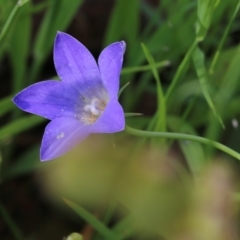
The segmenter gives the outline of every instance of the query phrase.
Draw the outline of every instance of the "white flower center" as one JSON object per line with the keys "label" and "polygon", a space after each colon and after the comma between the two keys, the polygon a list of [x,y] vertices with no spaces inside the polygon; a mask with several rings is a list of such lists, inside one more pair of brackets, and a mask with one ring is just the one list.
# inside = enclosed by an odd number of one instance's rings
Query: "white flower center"
{"label": "white flower center", "polygon": [[97,116],[100,114],[100,100],[97,98],[93,98],[90,104],[88,104],[84,106],[84,110],[91,113],[92,115]]}
{"label": "white flower center", "polygon": [[85,124],[92,124],[96,122],[101,116],[105,109],[109,101],[109,98],[105,90],[100,88],[97,93],[94,94],[94,92],[88,93],[79,96],[79,104],[76,104],[75,109],[75,118]]}

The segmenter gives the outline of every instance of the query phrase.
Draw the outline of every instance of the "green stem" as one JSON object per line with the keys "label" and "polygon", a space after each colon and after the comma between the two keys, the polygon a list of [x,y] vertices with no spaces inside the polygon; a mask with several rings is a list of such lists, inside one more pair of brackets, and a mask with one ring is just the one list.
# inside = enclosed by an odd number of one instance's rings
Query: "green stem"
{"label": "green stem", "polygon": [[0,42],[1,44],[3,40],[7,33],[9,29],[11,24],[16,16],[17,13],[19,8],[18,4],[16,4],[8,18],[0,34]]}
{"label": "green stem", "polygon": [[[139,72],[150,70],[152,69],[152,67],[149,63],[149,65],[146,65],[134,67],[127,67],[126,69],[126,67],[122,69],[121,73],[122,75],[127,74]],[[157,61],[154,65],[155,68],[164,67],[164,66],[168,66],[170,65],[170,61],[166,60],[164,61],[158,62]]]}
{"label": "green stem", "polygon": [[125,129],[126,132],[133,135],[141,137],[158,137],[172,139],[186,140],[193,141],[208,145],[216,148],[222,151],[239,160],[240,160],[240,155],[239,153],[224,145],[218,142],[213,141],[206,138],[201,137],[192,135],[179,133],[159,132],[145,131],[132,128],[128,126],[126,126]]}
{"label": "green stem", "polygon": [[30,0],[27,0],[23,1],[18,1],[18,2],[13,9],[6,22],[0,34],[0,44],[1,44],[4,38],[9,30],[12,23],[18,12],[20,7],[21,7],[29,1]]}
{"label": "green stem", "polygon": [[155,130],[158,131],[165,131],[166,127],[166,110],[165,99],[163,91],[160,77],[156,68],[155,67],[156,64],[154,59],[152,55],[150,53],[147,47],[142,43],[141,45],[145,56],[151,68],[152,73],[156,82],[157,98],[157,108],[156,112],[157,116],[157,122],[156,120]]}
{"label": "green stem", "polygon": [[186,70],[189,62],[191,58],[192,54],[196,47],[198,43],[198,40],[197,37],[189,49],[187,53],[179,66],[171,84],[168,89],[165,95],[165,100],[167,104],[172,93],[177,83],[183,74]]}
{"label": "green stem", "polygon": [[233,14],[227,27],[224,32],[224,34],[220,42],[216,52],[213,58],[210,68],[209,73],[212,74],[214,73],[214,69],[217,61],[220,55],[220,53],[228,35],[234,20],[235,19],[240,8],[240,1],[239,1],[235,9]]}
{"label": "green stem", "polygon": [[101,239],[108,239],[121,240],[122,238],[118,236],[111,230],[106,227],[104,223],[97,219],[97,218],[82,207],[74,203],[69,200],[63,198],[63,201],[71,208],[83,219],[90,224],[93,228],[97,230],[99,234],[101,234],[103,238]]}

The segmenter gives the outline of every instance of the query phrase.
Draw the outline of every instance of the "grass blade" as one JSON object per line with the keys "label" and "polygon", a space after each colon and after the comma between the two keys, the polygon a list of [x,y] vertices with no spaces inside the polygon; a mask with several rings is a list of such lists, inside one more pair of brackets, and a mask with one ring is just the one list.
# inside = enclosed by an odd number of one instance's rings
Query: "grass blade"
{"label": "grass blade", "polygon": [[114,233],[110,230],[100,221],[93,215],[80,206],[74,203],[69,200],[63,198],[63,201],[76,213],[87,222],[94,228],[98,231],[98,233],[102,235],[104,238],[105,239],[114,239],[118,240],[122,239],[120,238]]}
{"label": "grass blade", "polygon": [[193,51],[194,51],[199,41],[195,40],[189,49],[184,58],[178,67],[176,74],[174,76],[173,80],[170,85],[166,93],[165,97],[166,103],[170,100],[169,99],[178,83],[186,72],[188,68],[190,59],[191,59]]}
{"label": "grass blade", "polygon": [[119,98],[124,90],[130,83],[129,81],[128,83],[127,83],[123,86],[121,88],[118,93],[118,98]]}
{"label": "grass blade", "polygon": [[204,54],[200,48],[198,47],[197,46],[193,53],[193,57],[195,69],[197,73],[201,88],[204,96],[210,108],[219,121],[223,128],[225,127],[221,118],[217,112],[212,99],[209,92],[208,87],[207,74],[204,63],[205,59]]}
{"label": "grass blade", "polygon": [[30,0],[26,0],[22,1],[20,0],[15,6],[12,11],[7,20],[0,34],[0,45],[2,45],[2,43],[7,34],[11,27],[13,23],[20,8]]}
{"label": "grass blade", "polygon": [[[123,68],[121,73],[122,75],[134,73],[139,72],[141,72],[153,69],[151,65],[145,65],[143,66],[131,67],[127,67]],[[166,60],[164,61],[156,62],[154,66],[156,68],[158,68],[168,66],[170,65],[170,61]]]}
{"label": "grass blade", "polygon": [[17,17],[17,21],[14,25],[14,31],[11,35],[9,41],[9,46],[10,44],[9,51],[10,57],[12,64],[13,73],[13,77],[12,92],[16,92],[20,91],[24,86],[25,88],[25,82],[27,63],[28,58],[29,54],[30,36],[31,30],[31,20],[32,22],[31,16],[29,13],[30,8],[30,4],[25,4],[21,9]]}
{"label": "grass blade", "polygon": [[215,9],[219,3],[220,0],[198,0],[198,14],[197,31],[197,37],[199,41],[202,41],[205,37],[209,28],[213,15]]}
{"label": "grass blade", "polygon": [[4,140],[5,139],[11,137],[16,134],[20,133],[37,125],[45,121],[46,119],[43,118],[38,116],[32,115],[31,116],[23,117],[22,117],[3,126],[0,130],[0,141]]}
{"label": "grass blade", "polygon": [[157,131],[165,131],[166,129],[166,111],[165,100],[163,90],[161,84],[160,78],[156,68],[156,64],[152,56],[149,52],[146,46],[142,43],[142,48],[146,58],[147,58],[148,61],[152,71],[154,77],[156,81],[157,91],[157,100],[158,98],[157,107],[157,113],[156,111],[157,117],[157,121],[155,129]]}
{"label": "grass blade", "polygon": [[126,41],[129,47],[129,51],[134,48],[136,41],[138,33],[139,23],[139,1],[137,0],[123,0],[119,1],[116,1],[115,5],[110,18],[108,27],[106,33],[104,43],[104,47],[112,42],[119,40],[123,38],[127,40]]}
{"label": "grass blade", "polygon": [[214,73],[214,69],[216,65],[217,61],[219,57],[223,46],[226,41],[226,39],[228,35],[235,18],[236,18],[238,12],[240,7],[240,1],[239,1],[230,20],[227,26],[227,27],[224,32],[223,37],[222,37],[214,56],[209,70],[209,73],[212,74]]}
{"label": "grass blade", "polygon": [[68,25],[72,19],[81,4],[82,4],[83,0],[50,0],[49,8],[46,14],[36,37],[36,40],[34,46],[34,52],[33,52],[35,60],[30,75],[30,80],[29,84],[35,81],[40,69],[43,62],[49,53],[51,49],[57,32],[65,29]]}

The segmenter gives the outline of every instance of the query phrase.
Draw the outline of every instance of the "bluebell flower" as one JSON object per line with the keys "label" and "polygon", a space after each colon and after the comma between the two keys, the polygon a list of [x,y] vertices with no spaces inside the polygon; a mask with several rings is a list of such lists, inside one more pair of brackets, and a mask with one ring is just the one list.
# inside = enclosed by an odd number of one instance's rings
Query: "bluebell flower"
{"label": "bluebell flower", "polygon": [[126,45],[124,41],[112,43],[103,50],[100,55],[97,63],[87,48],[74,38],[66,33],[58,32],[55,40],[54,49],[54,62],[56,70],[61,81],[55,80],[49,80],[36,83],[28,87],[19,93],[13,98],[13,102],[21,109],[27,112],[39,115],[52,121],[46,127],[42,141],[40,152],[40,157],[42,161],[53,159],[62,155],[68,151],[92,133],[112,133],[122,131],[125,126],[124,112],[118,101],[119,80]]}

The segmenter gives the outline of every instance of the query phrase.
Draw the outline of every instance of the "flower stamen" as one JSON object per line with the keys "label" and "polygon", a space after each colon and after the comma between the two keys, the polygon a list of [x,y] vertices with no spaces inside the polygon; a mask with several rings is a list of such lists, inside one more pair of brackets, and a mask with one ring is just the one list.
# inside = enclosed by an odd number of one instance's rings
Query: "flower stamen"
{"label": "flower stamen", "polygon": [[95,116],[98,116],[100,113],[99,104],[100,102],[98,98],[93,98],[91,102],[91,104],[88,104],[84,106],[84,110],[89,112]]}

